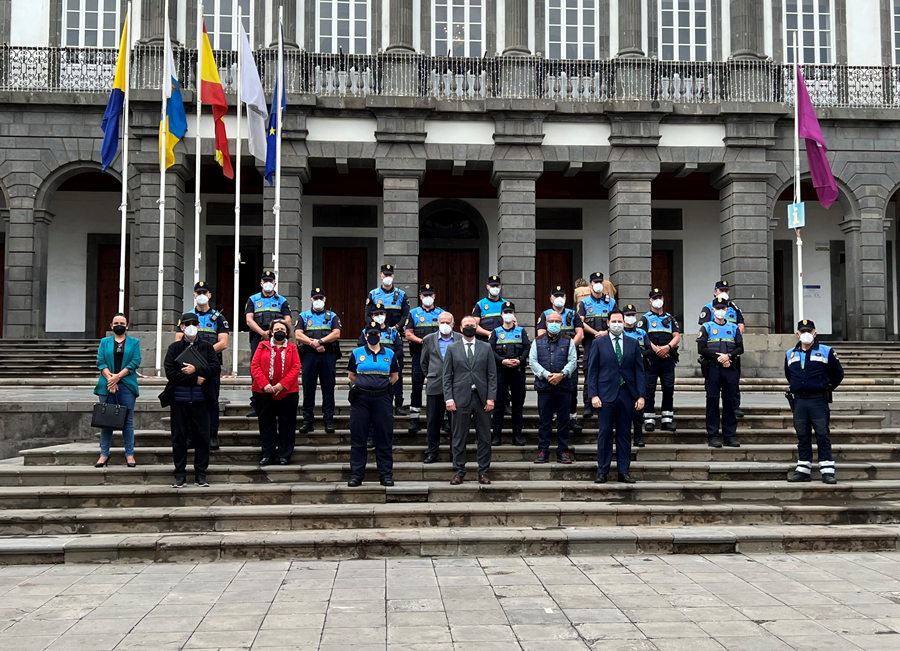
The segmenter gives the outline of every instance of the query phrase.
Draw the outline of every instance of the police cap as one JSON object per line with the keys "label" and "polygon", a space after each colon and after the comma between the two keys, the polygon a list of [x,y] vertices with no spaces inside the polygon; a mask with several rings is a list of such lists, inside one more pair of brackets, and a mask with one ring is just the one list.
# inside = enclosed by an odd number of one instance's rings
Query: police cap
{"label": "police cap", "polygon": [[425,296],[430,295],[434,296],[435,292],[433,285],[427,283],[420,286],[420,294]]}
{"label": "police cap", "polygon": [[658,288],[652,288],[649,293],[649,298],[654,298],[658,296],[663,296],[663,292]]}
{"label": "police cap", "polygon": [[316,287],[311,290],[311,295],[310,293],[311,298],[321,297],[325,298],[325,294],[321,287]]}
{"label": "police cap", "polygon": [[509,301],[505,301],[501,308],[501,312],[510,313],[515,313],[515,306],[513,302]]}
{"label": "police cap", "polygon": [[720,296],[715,298],[712,302],[713,309],[719,308],[722,309],[727,309],[731,303],[728,300]]}
{"label": "police cap", "polygon": [[381,327],[377,322],[372,321],[367,323],[366,328],[366,334],[375,333],[380,333]]}
{"label": "police cap", "polygon": [[600,282],[604,281],[604,274],[601,272],[595,272],[591,273],[589,279],[591,283],[596,282]]}
{"label": "police cap", "polygon": [[269,270],[265,270],[262,274],[260,281],[275,281],[276,277],[273,271]]}
{"label": "police cap", "polygon": [[718,280],[715,285],[715,289],[720,290],[728,290],[730,286],[727,280]]}
{"label": "police cap", "polygon": [[198,315],[192,312],[185,312],[181,317],[179,322],[182,326],[190,323],[199,324],[199,320]]}
{"label": "police cap", "polygon": [[381,266],[381,272],[386,275],[393,275],[395,271],[394,266],[394,265],[389,264],[385,264]]}
{"label": "police cap", "polygon": [[622,313],[625,315],[633,315],[637,313],[637,308],[632,304],[627,304],[622,309]]}
{"label": "police cap", "polygon": [[797,328],[798,332],[810,331],[810,332],[815,330],[815,323],[811,320],[802,320],[798,322]]}
{"label": "police cap", "polygon": [[498,275],[493,275],[488,278],[487,285],[492,286],[498,286],[502,285],[500,278]]}
{"label": "police cap", "polygon": [[207,282],[203,281],[198,281],[194,286],[194,291],[195,293],[203,291],[206,292],[211,292],[211,288]]}
{"label": "police cap", "polygon": [[551,294],[553,296],[563,296],[567,295],[565,290],[562,286],[558,285],[552,289]]}
{"label": "police cap", "polygon": [[386,309],[380,299],[376,305],[372,307],[371,312],[372,313],[386,313]]}

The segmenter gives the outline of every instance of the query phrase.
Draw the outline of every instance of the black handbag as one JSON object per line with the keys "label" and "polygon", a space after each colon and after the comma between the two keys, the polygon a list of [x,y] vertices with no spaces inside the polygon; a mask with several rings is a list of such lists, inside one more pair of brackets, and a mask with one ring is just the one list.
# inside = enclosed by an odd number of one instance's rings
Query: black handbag
{"label": "black handbag", "polygon": [[124,430],[129,412],[129,408],[118,403],[118,397],[115,393],[116,403],[110,403],[102,402],[94,405],[91,424],[91,427],[103,429],[118,430]]}

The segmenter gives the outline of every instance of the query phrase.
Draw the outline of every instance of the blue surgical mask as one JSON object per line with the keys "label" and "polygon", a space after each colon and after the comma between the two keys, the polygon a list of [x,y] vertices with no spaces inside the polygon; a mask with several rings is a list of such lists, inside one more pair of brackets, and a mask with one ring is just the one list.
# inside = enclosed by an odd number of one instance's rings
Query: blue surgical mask
{"label": "blue surgical mask", "polygon": [[548,323],[547,329],[550,334],[555,335],[559,334],[561,330],[561,323],[557,322]]}

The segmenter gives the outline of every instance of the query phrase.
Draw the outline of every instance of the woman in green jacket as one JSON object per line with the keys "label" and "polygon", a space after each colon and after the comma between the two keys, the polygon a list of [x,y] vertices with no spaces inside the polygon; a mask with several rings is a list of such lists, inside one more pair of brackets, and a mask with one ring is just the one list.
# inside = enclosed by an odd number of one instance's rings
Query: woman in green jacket
{"label": "woman in green jacket", "polygon": [[[128,467],[137,467],[134,455],[134,437],[133,416],[136,400],[139,395],[137,379],[137,370],[141,364],[140,344],[138,339],[127,336],[127,319],[124,314],[119,313],[112,319],[111,328],[114,334],[101,340],[97,356],[97,366],[101,373],[94,391],[100,398],[100,402],[113,403],[117,402],[129,409],[128,415],[123,432],[123,439]],[[109,429],[101,429],[100,444],[101,452],[96,468],[108,466],[113,431]]]}

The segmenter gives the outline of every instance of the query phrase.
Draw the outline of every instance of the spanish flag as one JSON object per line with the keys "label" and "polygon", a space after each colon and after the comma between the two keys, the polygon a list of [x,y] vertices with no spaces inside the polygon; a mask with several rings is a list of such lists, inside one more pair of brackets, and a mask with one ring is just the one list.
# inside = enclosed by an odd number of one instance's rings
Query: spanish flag
{"label": "spanish flag", "polygon": [[126,17],[123,27],[116,67],[115,75],[109,101],[103,118],[101,128],[104,134],[101,152],[102,171],[106,171],[116,157],[120,135],[119,123],[125,99],[126,89],[126,68],[128,64],[129,40],[128,33],[128,17]]}
{"label": "spanish flag", "polygon": [[165,168],[167,169],[175,164],[174,149],[175,145],[184,137],[187,127],[187,121],[181,93],[181,87],[178,81],[170,39],[166,38],[165,49],[164,75],[169,77],[168,83],[163,87],[167,99],[165,119],[161,119],[159,137],[160,150],[165,152]]}
{"label": "spanish flag", "polygon": [[203,40],[201,46],[201,81],[200,90],[202,103],[211,104],[214,119],[215,135],[216,160],[223,168],[224,175],[230,179],[234,177],[233,169],[231,164],[224,118],[227,112],[228,108],[216,63],[213,54],[206,28],[204,23],[203,30]]}

